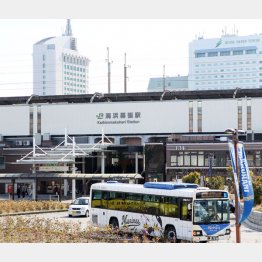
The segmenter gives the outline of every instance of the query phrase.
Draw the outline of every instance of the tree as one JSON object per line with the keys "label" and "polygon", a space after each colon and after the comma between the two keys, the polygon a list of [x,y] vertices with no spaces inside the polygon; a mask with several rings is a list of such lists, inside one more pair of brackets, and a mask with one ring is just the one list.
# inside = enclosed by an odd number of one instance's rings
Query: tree
{"label": "tree", "polygon": [[185,183],[191,183],[200,184],[200,173],[196,171],[192,171],[194,172],[191,172],[183,177],[182,180]]}
{"label": "tree", "polygon": [[252,181],[254,193],[254,201],[255,205],[261,204],[262,202],[262,176],[254,176],[256,175],[252,176]]}
{"label": "tree", "polygon": [[223,190],[225,185],[225,181],[224,177],[220,176],[215,176],[207,178],[207,186],[211,189],[219,189]]}

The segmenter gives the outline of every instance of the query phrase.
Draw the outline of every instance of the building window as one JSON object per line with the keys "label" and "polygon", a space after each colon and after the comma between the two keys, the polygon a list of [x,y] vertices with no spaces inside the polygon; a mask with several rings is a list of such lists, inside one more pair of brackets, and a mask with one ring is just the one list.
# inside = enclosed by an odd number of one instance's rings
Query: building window
{"label": "building window", "polygon": [[0,169],[5,169],[5,157],[1,156],[0,157]]}
{"label": "building window", "polygon": [[205,57],[205,53],[196,53],[195,56],[196,58]]}
{"label": "building window", "polygon": [[261,163],[261,159],[262,155],[261,156],[261,151],[255,151],[255,166],[260,167]]}
{"label": "building window", "polygon": [[[39,106],[41,105],[37,106],[37,133],[41,133],[41,106]],[[44,92],[43,93],[44,95]]]}
{"label": "building window", "polygon": [[29,113],[29,131],[30,135],[33,135],[33,106],[30,106]]}
{"label": "building window", "polygon": [[242,129],[242,101],[240,100],[237,101],[238,111],[238,129]]}
{"label": "building window", "polygon": [[184,159],[183,152],[179,152],[177,158],[178,167],[179,166],[184,166]]}
{"label": "building window", "polygon": [[235,50],[234,52],[233,50],[233,55],[243,55],[243,50]]}
{"label": "building window", "polygon": [[45,61],[45,57],[46,58],[44,54],[43,54],[42,58],[44,62]]}
{"label": "building window", "polygon": [[193,101],[189,101],[189,132],[193,132]]}
{"label": "building window", "polygon": [[252,125],[251,120],[251,99],[248,99],[247,102],[247,130],[251,130],[251,123]]}
{"label": "building window", "polygon": [[246,54],[256,54],[256,49],[252,49],[250,50],[246,50]]}
{"label": "building window", "polygon": [[198,166],[204,166],[204,156],[203,152],[199,152],[198,157]]}
{"label": "building window", "polygon": [[230,51],[222,51],[221,53],[220,51],[220,56],[230,56]]}
{"label": "building window", "polygon": [[197,107],[198,123],[198,132],[202,132],[202,103],[203,102],[199,101],[197,103]]}
{"label": "building window", "polygon": [[54,51],[55,47],[55,44],[48,44],[47,47],[47,49],[53,49]]}
{"label": "building window", "polygon": [[208,52],[208,57],[213,57],[218,56],[218,52]]}
{"label": "building window", "polygon": [[184,166],[190,166],[190,153],[188,152],[184,152]]}

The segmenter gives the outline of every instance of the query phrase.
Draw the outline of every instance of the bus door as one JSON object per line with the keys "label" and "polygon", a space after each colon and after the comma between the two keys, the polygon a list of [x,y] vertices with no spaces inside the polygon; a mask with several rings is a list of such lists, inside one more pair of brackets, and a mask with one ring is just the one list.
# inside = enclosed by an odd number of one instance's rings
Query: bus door
{"label": "bus door", "polygon": [[183,238],[189,240],[193,239],[192,238],[192,199],[188,198],[181,198],[180,203],[180,221],[182,229]]}

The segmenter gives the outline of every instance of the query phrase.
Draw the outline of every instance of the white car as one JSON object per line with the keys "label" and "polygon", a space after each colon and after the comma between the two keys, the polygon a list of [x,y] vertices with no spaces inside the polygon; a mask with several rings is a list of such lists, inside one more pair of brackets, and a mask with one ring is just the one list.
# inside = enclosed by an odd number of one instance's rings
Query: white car
{"label": "white car", "polygon": [[90,198],[88,197],[80,197],[76,199],[75,200],[75,201],[71,203],[69,207],[68,212],[69,217],[74,216],[84,216],[88,217],[89,215],[89,208]]}

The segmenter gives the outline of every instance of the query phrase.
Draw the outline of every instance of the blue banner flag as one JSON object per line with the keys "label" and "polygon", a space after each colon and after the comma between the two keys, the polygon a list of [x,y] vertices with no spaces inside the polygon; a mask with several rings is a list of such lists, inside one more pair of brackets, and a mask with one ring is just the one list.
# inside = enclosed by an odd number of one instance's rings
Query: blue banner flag
{"label": "blue banner flag", "polygon": [[[236,170],[235,154],[234,143],[233,145],[232,141],[229,141],[228,143],[230,156],[232,168],[234,178],[235,188],[237,193],[238,203],[240,203],[239,185],[238,178]],[[241,208],[237,209],[240,210],[240,209]]]}
{"label": "blue banner flag", "polygon": [[243,195],[244,205],[243,211],[241,219],[239,223],[241,224],[250,214],[251,213],[254,202],[254,193],[248,165],[245,152],[244,147],[242,143],[238,143],[238,158],[240,170],[240,184],[242,195]]}

